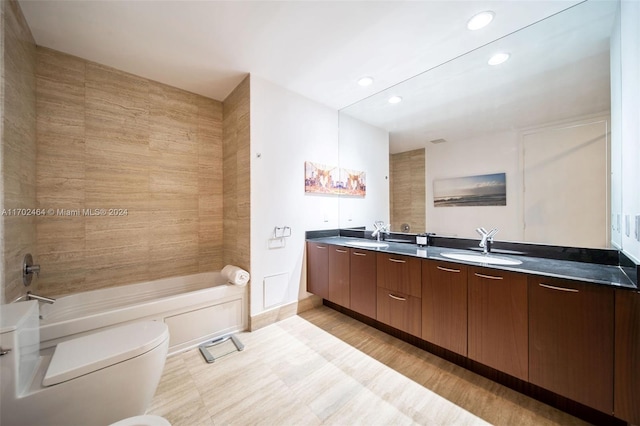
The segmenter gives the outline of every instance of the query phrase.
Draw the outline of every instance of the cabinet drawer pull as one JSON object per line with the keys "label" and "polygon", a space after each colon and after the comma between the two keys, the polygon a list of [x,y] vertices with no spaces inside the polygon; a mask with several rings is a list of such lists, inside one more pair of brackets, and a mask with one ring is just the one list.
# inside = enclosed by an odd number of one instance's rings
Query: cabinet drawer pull
{"label": "cabinet drawer pull", "polygon": [[353,252],[354,255],[359,256],[367,256],[367,254],[358,252]]}
{"label": "cabinet drawer pull", "polygon": [[578,289],[566,288],[554,286],[542,283],[539,283],[539,286],[550,289],[555,290],[578,293],[579,291]]}
{"label": "cabinet drawer pull", "polygon": [[325,249],[328,247],[326,246],[316,246],[316,248],[321,249]]}
{"label": "cabinet drawer pull", "polygon": [[474,274],[478,277],[490,279],[496,280],[500,280],[504,279],[503,277],[499,276],[493,276],[476,273]]}
{"label": "cabinet drawer pull", "polygon": [[461,271],[458,269],[454,269],[438,266],[437,265],[437,269],[448,272],[453,272],[458,273]]}
{"label": "cabinet drawer pull", "polygon": [[347,250],[336,249],[336,252],[343,253],[347,253]]}
{"label": "cabinet drawer pull", "polygon": [[394,295],[389,293],[388,295],[393,299],[400,301],[406,301],[406,298],[400,297]]}
{"label": "cabinet drawer pull", "polygon": [[389,258],[389,261],[399,263],[406,263],[406,261],[404,260]]}

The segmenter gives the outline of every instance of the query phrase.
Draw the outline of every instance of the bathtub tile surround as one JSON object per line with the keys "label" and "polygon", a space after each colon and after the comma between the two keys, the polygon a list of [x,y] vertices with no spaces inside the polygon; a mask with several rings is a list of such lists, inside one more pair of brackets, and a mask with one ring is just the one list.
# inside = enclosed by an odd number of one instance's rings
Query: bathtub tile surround
{"label": "bathtub tile surround", "polygon": [[[58,295],[135,282],[222,269],[222,224],[222,103],[124,72],[49,49],[37,47],[38,149],[37,162],[38,206],[71,213],[37,217],[38,253],[43,269],[40,285],[42,294]],[[118,216],[72,215],[78,209],[126,209],[126,213]]]}
{"label": "bathtub tile surround", "polygon": [[425,167],[426,163],[425,154],[425,148],[390,155],[389,186],[391,231],[402,232],[402,223],[408,223],[411,227],[409,232],[421,232],[426,229],[426,208]]}
{"label": "bathtub tile surround", "polygon": [[[2,1],[3,135],[2,208],[43,208],[54,212],[45,216],[4,216],[0,222],[3,243],[2,286],[1,300],[9,302],[25,292],[21,282],[22,257],[29,251],[43,272],[30,288],[44,295],[59,295],[168,277],[219,270],[226,264],[236,264],[249,271],[249,189],[250,185],[249,78],[221,102],[47,48],[37,47],[16,0]],[[88,216],[83,209],[127,209],[120,216]]]}
{"label": "bathtub tile surround", "polygon": [[[1,91],[2,95],[2,161],[0,168],[2,172],[2,209],[15,209],[27,206],[36,207],[36,105],[35,78],[36,56],[34,39],[16,0],[3,0],[1,5],[2,73]],[[21,266],[25,254],[30,252],[37,258],[35,247],[36,235],[35,216],[12,216],[2,216],[1,225],[3,264],[0,268],[2,287],[5,300],[12,300],[19,296],[23,288]],[[37,288],[37,278],[32,285]]]}
{"label": "bathtub tile surround", "polygon": [[208,365],[196,349],[168,359],[163,376],[148,413],[164,416],[175,426],[222,424],[357,424],[500,424],[537,425],[586,424],[578,419],[456,366],[328,308],[320,307],[253,332],[238,334],[246,349]]}
{"label": "bathtub tile surround", "polygon": [[223,232],[224,249],[223,264],[230,264],[238,266],[250,272],[250,152],[250,79],[248,75],[225,100],[224,104],[223,141],[224,148],[223,173],[224,173],[223,200],[224,211],[223,216],[224,223]]}

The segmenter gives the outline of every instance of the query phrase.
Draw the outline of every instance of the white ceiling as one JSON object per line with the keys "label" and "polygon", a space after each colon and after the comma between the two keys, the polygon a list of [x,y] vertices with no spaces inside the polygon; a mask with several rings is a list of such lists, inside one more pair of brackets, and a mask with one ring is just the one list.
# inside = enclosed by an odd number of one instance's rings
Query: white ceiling
{"label": "white ceiling", "polygon": [[[523,129],[594,114],[608,113],[610,107],[610,37],[616,11],[616,3],[599,1],[583,3],[494,42],[343,109],[344,113],[390,132],[390,151],[394,153],[431,146],[428,141],[442,139],[455,143],[470,140],[484,134]],[[487,60],[496,52],[508,52],[512,55],[507,62],[495,67],[487,64]],[[393,95],[403,96],[401,104],[388,104],[388,98]]]}
{"label": "white ceiling", "polygon": [[[333,108],[339,109],[464,53],[580,2],[575,0],[431,1],[165,1],[95,1],[21,0],[20,4],[37,44],[61,51],[222,101],[248,72]],[[495,11],[497,17],[489,27],[475,32],[466,30],[466,22],[475,13],[487,9]],[[363,75],[372,75],[376,81],[370,88],[359,87],[355,81]]]}

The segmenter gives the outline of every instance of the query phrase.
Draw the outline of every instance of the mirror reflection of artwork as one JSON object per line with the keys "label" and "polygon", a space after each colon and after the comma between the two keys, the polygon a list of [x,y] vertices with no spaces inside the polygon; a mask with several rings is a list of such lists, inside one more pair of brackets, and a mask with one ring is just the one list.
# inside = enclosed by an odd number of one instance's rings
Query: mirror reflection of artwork
{"label": "mirror reflection of artwork", "polygon": [[305,164],[305,193],[336,194],[364,197],[366,193],[366,176],[365,172],[339,168],[335,166],[329,166],[317,163],[307,161]]}
{"label": "mirror reflection of artwork", "polygon": [[480,175],[446,179],[434,180],[433,184],[434,198],[434,207],[440,207],[463,206],[506,206],[506,173],[498,173],[494,174]]}
{"label": "mirror reflection of artwork", "polygon": [[340,171],[340,180],[338,184],[341,190],[340,194],[360,197],[364,197],[366,194],[366,176],[365,172],[341,168]]}

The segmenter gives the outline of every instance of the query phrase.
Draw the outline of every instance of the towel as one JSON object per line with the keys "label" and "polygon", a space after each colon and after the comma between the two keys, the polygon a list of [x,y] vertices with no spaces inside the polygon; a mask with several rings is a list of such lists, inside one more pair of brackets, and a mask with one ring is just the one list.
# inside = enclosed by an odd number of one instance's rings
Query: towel
{"label": "towel", "polygon": [[236,266],[227,265],[221,271],[222,275],[226,277],[229,283],[234,285],[243,286],[247,284],[250,278],[250,274],[246,271]]}

